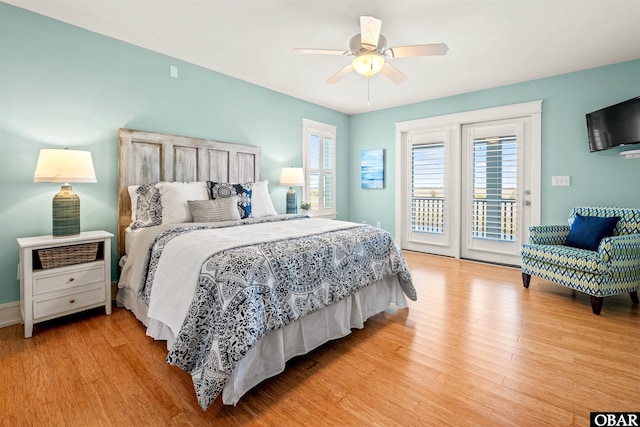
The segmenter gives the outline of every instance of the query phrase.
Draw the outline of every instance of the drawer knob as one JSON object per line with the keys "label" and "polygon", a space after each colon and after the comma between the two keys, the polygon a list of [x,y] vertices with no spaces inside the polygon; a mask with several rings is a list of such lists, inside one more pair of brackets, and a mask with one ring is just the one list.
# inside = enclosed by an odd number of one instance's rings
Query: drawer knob
{"label": "drawer knob", "polygon": [[74,277],[70,277],[69,280],[69,282],[72,282],[76,279]]}
{"label": "drawer knob", "polygon": [[71,304],[75,303],[75,299],[72,299],[68,302]]}

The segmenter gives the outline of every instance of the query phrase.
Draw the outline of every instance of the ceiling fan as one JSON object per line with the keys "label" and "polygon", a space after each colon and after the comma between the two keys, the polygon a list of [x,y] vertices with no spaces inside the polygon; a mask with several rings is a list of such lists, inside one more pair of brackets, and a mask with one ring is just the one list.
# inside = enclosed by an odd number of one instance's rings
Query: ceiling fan
{"label": "ceiling fan", "polygon": [[380,33],[382,21],[372,16],[360,16],[360,33],[352,37],[349,44],[349,50],[323,49],[296,48],[291,51],[297,53],[318,54],[351,56],[355,57],[351,63],[340,70],[328,79],[326,83],[336,83],[353,70],[368,78],[380,72],[397,84],[405,82],[408,78],[386,60],[392,58],[445,55],[448,51],[448,46],[444,43],[413,45],[407,46],[387,47],[387,38]]}

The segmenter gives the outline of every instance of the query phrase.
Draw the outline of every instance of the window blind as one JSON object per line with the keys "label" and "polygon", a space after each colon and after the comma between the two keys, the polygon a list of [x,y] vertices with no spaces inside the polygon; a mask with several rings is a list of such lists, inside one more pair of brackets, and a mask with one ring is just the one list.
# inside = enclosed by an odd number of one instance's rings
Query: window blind
{"label": "window blind", "polygon": [[473,144],[472,220],[472,234],[474,238],[480,238],[503,241],[515,240],[516,236],[517,212],[516,198],[517,192],[518,164],[517,159],[517,141],[515,136],[501,136],[497,137],[474,139]]}
{"label": "window blind", "polygon": [[411,229],[415,232],[419,232],[443,234],[446,220],[445,203],[446,192],[445,171],[445,151],[444,142],[413,145],[411,151]]}

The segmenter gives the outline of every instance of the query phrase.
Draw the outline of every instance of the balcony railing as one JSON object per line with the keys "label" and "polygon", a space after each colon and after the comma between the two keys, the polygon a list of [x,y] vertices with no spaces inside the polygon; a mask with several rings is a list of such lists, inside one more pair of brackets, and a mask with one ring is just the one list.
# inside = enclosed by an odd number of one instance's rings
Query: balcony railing
{"label": "balcony railing", "polygon": [[444,198],[440,197],[414,197],[412,200],[412,215],[411,219],[412,231],[429,233],[444,234],[444,224],[445,220],[444,203]]}
{"label": "balcony railing", "polygon": [[[472,237],[504,241],[515,241],[517,228],[516,201],[512,199],[489,200],[485,199],[472,199]],[[444,234],[445,220],[444,197],[413,197],[412,202],[412,214],[411,221],[412,231],[439,234]]]}

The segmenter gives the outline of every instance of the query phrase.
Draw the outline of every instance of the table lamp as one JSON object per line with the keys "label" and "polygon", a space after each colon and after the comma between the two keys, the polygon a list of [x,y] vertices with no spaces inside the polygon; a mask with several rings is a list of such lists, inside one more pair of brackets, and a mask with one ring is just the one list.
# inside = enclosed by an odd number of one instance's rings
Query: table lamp
{"label": "table lamp", "polygon": [[34,182],[62,182],[61,190],[53,197],[52,208],[52,237],[59,237],[71,236],[80,234],[80,201],[78,195],[73,192],[70,183],[97,183],[91,153],[87,151],[60,149],[41,149],[39,155],[34,176]]}
{"label": "table lamp", "polygon": [[292,167],[288,168],[283,168],[281,172],[280,185],[290,186],[288,193],[287,191],[286,206],[286,214],[296,214],[298,206],[297,203],[297,195],[293,187],[296,186],[304,186],[305,183],[304,178],[304,173],[302,168],[297,168]]}

